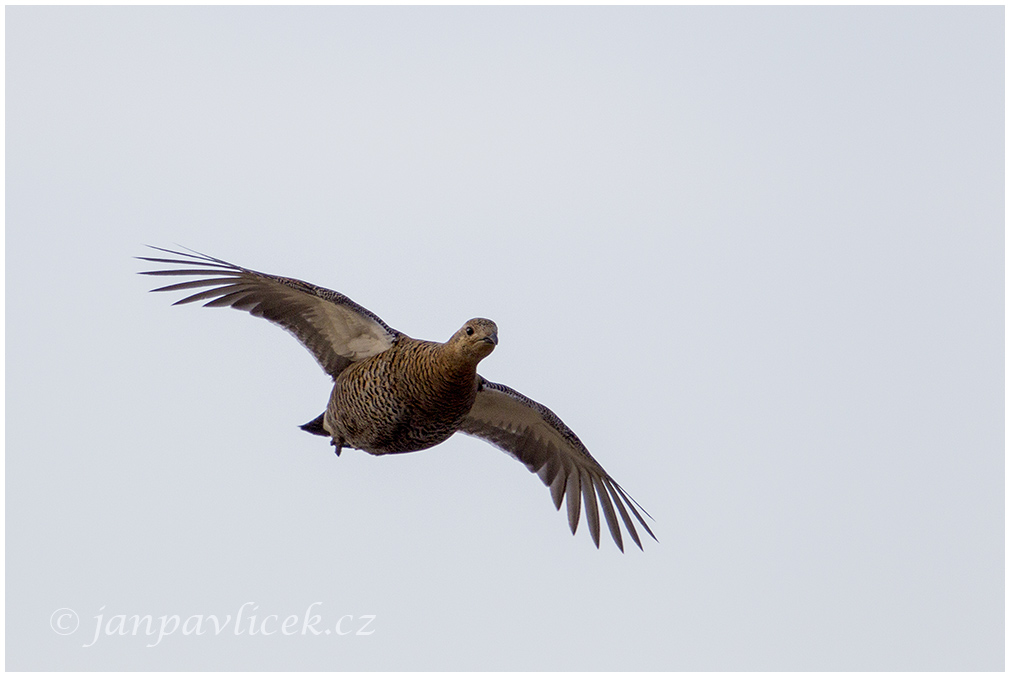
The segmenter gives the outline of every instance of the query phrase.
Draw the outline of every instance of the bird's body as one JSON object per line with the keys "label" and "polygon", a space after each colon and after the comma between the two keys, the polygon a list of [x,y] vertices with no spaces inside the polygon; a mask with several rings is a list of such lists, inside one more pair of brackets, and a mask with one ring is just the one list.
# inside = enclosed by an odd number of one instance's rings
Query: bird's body
{"label": "bird's body", "polygon": [[155,292],[207,288],[177,302],[206,301],[206,306],[230,306],[267,319],[292,333],[315,357],[334,382],[329,402],[322,415],[300,427],[308,432],[329,437],[338,455],[345,446],[377,455],[405,453],[430,448],[461,432],[484,439],[521,461],[548,486],[557,509],[566,500],[570,529],[575,533],[583,501],[592,538],[599,546],[600,507],[617,546],[624,550],[618,514],[638,547],[642,545],[628,510],[651,537],[655,538],[630,498],[589,453],[577,436],[552,411],[506,386],[487,381],[477,373],[477,364],[491,353],[498,341],[496,324],[484,318],[471,319],[444,343],[417,340],[389,327],[375,315],[341,294],[298,280],[256,272],[205,255],[157,249],[181,258],[139,257],[150,262],[178,264],[186,267],[143,272],[148,275],[193,276],[199,278],[162,287]]}
{"label": "bird's body", "polygon": [[403,453],[427,449],[444,441],[457,431],[473,404],[478,390],[477,364],[479,359],[462,354],[450,343],[443,344],[418,340],[401,335],[392,347],[363,361],[352,364],[337,376],[323,420],[323,430],[331,436],[336,447],[349,446],[376,455]]}

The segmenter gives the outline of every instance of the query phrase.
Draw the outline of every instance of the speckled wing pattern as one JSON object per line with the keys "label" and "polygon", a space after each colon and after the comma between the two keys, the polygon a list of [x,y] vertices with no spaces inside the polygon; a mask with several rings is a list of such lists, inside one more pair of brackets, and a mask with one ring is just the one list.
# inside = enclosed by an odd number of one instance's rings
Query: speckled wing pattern
{"label": "speckled wing pattern", "polygon": [[580,495],[585,506],[586,518],[594,543],[599,547],[600,523],[598,510],[601,506],[611,535],[623,553],[623,539],[614,506],[616,505],[625,526],[638,547],[642,545],[629,511],[654,540],[654,535],[636,508],[637,503],[614,481],[591,455],[576,435],[549,409],[507,386],[487,381],[481,377],[475,403],[460,426],[460,431],[484,439],[521,461],[549,487],[556,508],[560,510],[563,500],[567,498],[567,511],[572,534],[576,531],[580,516]]}
{"label": "speckled wing pattern", "polygon": [[177,301],[174,305],[203,301],[210,307],[232,307],[269,320],[290,332],[313,354],[323,369],[334,378],[350,364],[383,352],[395,343],[400,333],[386,325],[380,318],[342,294],[298,280],[261,273],[195,252],[189,253],[150,247],[179,258],[137,257],[142,260],[162,264],[178,264],[184,268],[146,271],[141,274],[160,276],[201,276],[197,279],[161,287],[151,291],[171,291],[207,288]]}

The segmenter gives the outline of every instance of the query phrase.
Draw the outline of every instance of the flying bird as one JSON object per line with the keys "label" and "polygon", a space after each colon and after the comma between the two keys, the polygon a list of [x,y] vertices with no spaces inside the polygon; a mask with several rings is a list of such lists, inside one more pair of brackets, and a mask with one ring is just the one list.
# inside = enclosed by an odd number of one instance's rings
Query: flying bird
{"label": "flying bird", "polygon": [[187,252],[150,247],[173,257],[136,257],[147,262],[183,267],[144,271],[143,275],[196,277],[151,290],[157,292],[203,289],[177,301],[173,305],[202,301],[209,307],[232,307],[262,317],[290,332],[310,351],[335,384],[324,412],[300,428],[312,434],[329,437],[338,457],[343,448],[355,448],[374,455],[405,453],[431,448],[458,432],[482,438],[520,461],[549,487],[556,509],[566,500],[570,530],[575,534],[580,518],[580,503],[584,503],[589,532],[598,549],[600,534],[600,508],[618,549],[624,550],[618,515],[637,546],[643,548],[631,514],[652,538],[656,538],[638,510],[649,514],[630,497],[590,454],[582,442],[551,410],[507,386],[489,381],[476,373],[477,366],[498,344],[497,324],[487,318],[471,318],[444,343],[414,339],[388,326],[378,316],[337,292],[294,279],[257,272],[191,250]]}

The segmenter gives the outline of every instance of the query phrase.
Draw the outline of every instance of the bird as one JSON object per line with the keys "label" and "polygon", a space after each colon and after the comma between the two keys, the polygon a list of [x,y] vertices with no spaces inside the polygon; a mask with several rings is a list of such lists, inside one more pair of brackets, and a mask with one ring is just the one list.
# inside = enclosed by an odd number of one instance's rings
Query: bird
{"label": "bird", "polygon": [[579,523],[582,503],[594,546],[600,547],[600,510],[618,550],[625,552],[618,514],[633,542],[644,551],[635,522],[658,542],[641,513],[653,519],[595,460],[578,436],[550,409],[505,385],[489,381],[477,373],[477,365],[498,346],[498,325],[486,318],[471,318],[444,343],[415,339],[387,325],[378,316],[342,294],[296,279],[258,272],[184,247],[182,251],[147,245],[160,254],[135,258],[159,265],[158,269],[141,271],[141,275],[196,278],[155,288],[151,292],[194,292],[172,305],[202,302],[205,307],[231,307],[265,319],[287,330],[308,350],[334,382],[324,413],[299,427],[306,432],[329,438],[337,456],[347,447],[376,455],[407,453],[431,448],[458,432],[483,439],[525,464],[548,488],[557,511],[566,501],[569,526],[574,536]]}

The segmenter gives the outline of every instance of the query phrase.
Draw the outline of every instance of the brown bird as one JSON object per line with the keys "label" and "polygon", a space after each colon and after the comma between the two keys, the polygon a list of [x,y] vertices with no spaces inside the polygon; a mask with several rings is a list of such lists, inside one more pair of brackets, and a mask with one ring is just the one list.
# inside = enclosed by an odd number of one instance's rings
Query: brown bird
{"label": "brown bird", "polygon": [[416,340],[386,325],[379,317],[341,294],[295,279],[261,273],[195,252],[188,253],[152,247],[178,258],[137,257],[143,261],[187,267],[141,272],[157,276],[193,276],[199,278],[151,290],[170,291],[207,288],[177,301],[174,305],[200,301],[211,307],[233,307],[267,319],[292,333],[313,355],[335,382],[326,411],[300,428],[314,434],[329,437],[338,457],[344,447],[356,448],[377,456],[422,450],[443,442],[457,431],[482,438],[522,462],[549,487],[557,510],[566,498],[570,529],[574,535],[580,519],[580,495],[593,541],[599,547],[599,505],[618,549],[624,550],[617,512],[638,548],[643,546],[628,510],[651,537],[656,538],[635,505],[648,515],[604,470],[579,439],[551,410],[506,386],[485,380],[475,371],[479,362],[490,354],[498,342],[497,325],[484,317],[471,319],[445,343]]}

